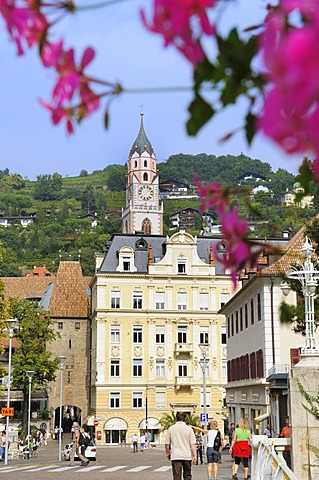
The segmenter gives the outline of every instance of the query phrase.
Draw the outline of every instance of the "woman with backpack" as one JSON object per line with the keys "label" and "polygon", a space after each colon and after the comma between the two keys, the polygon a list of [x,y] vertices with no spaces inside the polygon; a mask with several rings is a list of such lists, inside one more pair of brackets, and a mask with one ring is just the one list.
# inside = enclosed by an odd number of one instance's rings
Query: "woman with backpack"
{"label": "woman with backpack", "polygon": [[205,429],[198,427],[192,426],[193,429],[201,432],[206,434],[206,442],[207,448],[206,452],[207,462],[207,466],[208,480],[217,480],[218,469],[218,465],[220,460],[220,449],[222,446],[223,440],[221,434],[219,430],[217,421],[212,420],[209,424],[210,429]]}

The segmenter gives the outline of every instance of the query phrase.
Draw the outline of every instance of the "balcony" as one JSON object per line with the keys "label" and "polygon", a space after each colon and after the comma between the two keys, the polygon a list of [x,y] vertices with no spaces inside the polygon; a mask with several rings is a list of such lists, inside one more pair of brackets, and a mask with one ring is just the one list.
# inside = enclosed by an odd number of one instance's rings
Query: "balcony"
{"label": "balcony", "polygon": [[176,376],[175,379],[175,389],[179,390],[182,387],[187,387],[191,389],[192,390],[194,385],[194,381],[192,376]]}
{"label": "balcony", "polygon": [[291,367],[291,365],[289,364],[275,364],[269,369],[268,374],[268,376],[270,376],[278,374],[288,374]]}
{"label": "balcony", "polygon": [[183,354],[187,353],[185,354],[192,355],[193,353],[193,345],[190,343],[175,343],[175,355],[177,356],[182,353]]}

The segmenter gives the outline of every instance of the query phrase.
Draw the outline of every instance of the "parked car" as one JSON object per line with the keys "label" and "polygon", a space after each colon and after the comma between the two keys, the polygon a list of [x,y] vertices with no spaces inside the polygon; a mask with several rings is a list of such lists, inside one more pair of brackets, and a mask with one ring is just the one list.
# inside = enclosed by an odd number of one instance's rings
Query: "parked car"
{"label": "parked car", "polygon": [[[85,456],[91,461],[96,461],[96,447],[93,441],[90,441],[90,442],[85,451]],[[72,448],[73,444],[74,443],[70,443],[65,445],[63,451],[64,459],[67,461],[71,460],[70,459],[70,452]],[[79,460],[79,458],[75,452],[75,460]]]}

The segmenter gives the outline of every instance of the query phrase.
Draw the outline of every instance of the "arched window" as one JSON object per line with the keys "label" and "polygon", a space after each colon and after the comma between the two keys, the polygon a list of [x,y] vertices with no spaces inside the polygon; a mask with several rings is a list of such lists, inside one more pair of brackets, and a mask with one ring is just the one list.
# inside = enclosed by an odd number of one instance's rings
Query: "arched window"
{"label": "arched window", "polygon": [[147,167],[147,160],[144,160],[144,167]]}
{"label": "arched window", "polygon": [[143,175],[143,181],[148,181],[148,174],[145,172]]}
{"label": "arched window", "polygon": [[137,168],[137,161],[135,160],[134,164],[134,168]]}
{"label": "arched window", "polygon": [[142,225],[142,230],[145,235],[151,235],[151,223],[149,219],[147,218],[143,220]]}

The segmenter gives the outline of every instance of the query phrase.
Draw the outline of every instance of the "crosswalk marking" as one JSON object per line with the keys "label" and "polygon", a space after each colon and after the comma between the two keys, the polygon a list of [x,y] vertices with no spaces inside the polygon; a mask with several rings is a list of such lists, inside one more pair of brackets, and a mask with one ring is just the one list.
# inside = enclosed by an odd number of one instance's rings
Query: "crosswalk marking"
{"label": "crosswalk marking", "polygon": [[162,467],[155,469],[154,472],[165,472],[171,469],[171,466],[162,466]]}
{"label": "crosswalk marking", "polygon": [[116,467],[112,467],[102,470],[102,472],[112,472],[125,468],[127,468],[127,466],[114,466]]}
{"label": "crosswalk marking", "polygon": [[53,469],[47,471],[50,472],[60,472],[76,468],[76,466],[72,466],[68,465],[67,466],[58,468],[54,467]]}
{"label": "crosswalk marking", "polygon": [[139,466],[128,470],[128,472],[139,472],[144,470],[148,468],[151,468],[151,466]]}
{"label": "crosswalk marking", "polygon": [[[35,467],[29,470],[29,472],[39,472],[37,471],[45,470],[49,468],[54,468],[55,465],[47,465],[43,467]],[[0,472],[1,474],[1,470]]]}
{"label": "crosswalk marking", "polygon": [[103,468],[105,467],[100,465],[96,465],[94,466],[82,468],[77,471],[77,473],[84,473],[95,470],[99,468]]}

